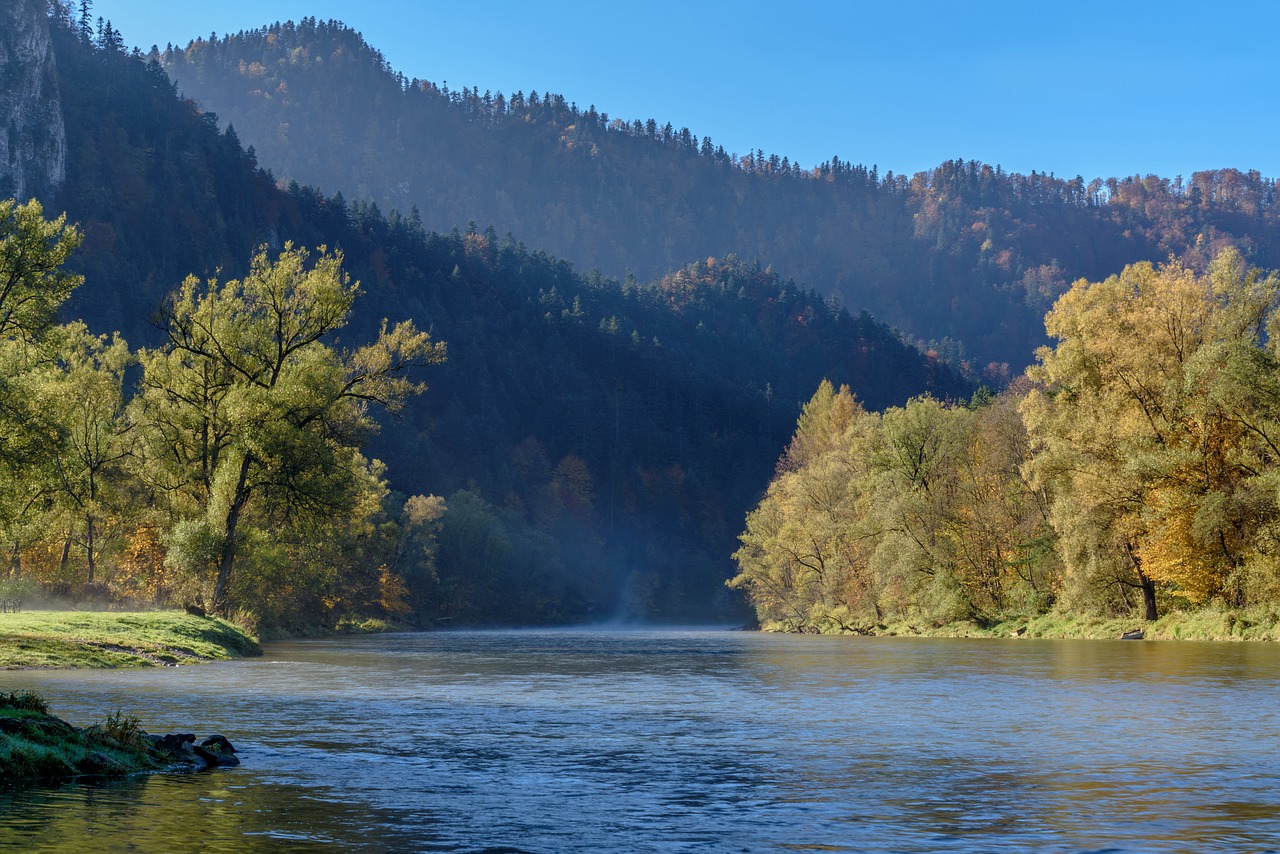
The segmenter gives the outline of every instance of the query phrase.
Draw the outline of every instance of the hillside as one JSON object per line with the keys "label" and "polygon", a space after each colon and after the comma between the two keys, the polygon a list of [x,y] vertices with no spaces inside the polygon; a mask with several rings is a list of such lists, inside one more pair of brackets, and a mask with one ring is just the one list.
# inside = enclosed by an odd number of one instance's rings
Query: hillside
{"label": "hillside", "polygon": [[945,398],[968,394],[969,387],[936,360],[924,356],[865,315],[856,317],[766,268],[731,257],[698,261],[650,285],[580,273],[570,264],[490,231],[428,232],[421,221],[299,186],[277,187],[230,130],[219,131],[213,116],[178,98],[159,64],[125,53],[116,33],[89,39],[65,18],[52,27],[68,140],[67,181],[53,202],[84,230],[85,242],[72,263],[87,276],[70,307],[97,332],[122,331],[135,346],[156,343],[153,310],[185,274],[241,276],[257,244],[337,247],[364,293],[340,345],[375,337],[381,318],[410,318],[449,346],[449,362],[426,373],[429,392],[384,427],[371,449],[400,495],[435,492],[449,501],[438,554],[439,590],[422,619],[541,621],[613,615],[696,617],[734,606],[723,586],[740,518],[762,490],[799,406],[823,377],[850,384],[870,407],[884,406],[927,391]]}
{"label": "hillside", "polygon": [[810,169],[762,151],[732,154],[686,128],[607,113],[549,92],[485,93],[403,78],[357,33],[339,23],[304,19],[167,50],[157,57],[182,90],[235,128],[274,175],[406,211],[416,205],[427,229],[447,230],[471,221],[507,232],[586,269],[650,279],[707,256],[754,259],[897,327],[995,383],[1021,370],[1044,341],[1042,316],[1073,279],[1100,279],[1135,261],[1187,254],[1203,262],[1224,244],[1235,244],[1259,266],[1280,265],[1280,221],[1275,210],[1275,181],[1229,169],[1172,179],[1153,176],[1100,180],[1005,173],[997,166],[956,160],[911,177],[835,159]]}

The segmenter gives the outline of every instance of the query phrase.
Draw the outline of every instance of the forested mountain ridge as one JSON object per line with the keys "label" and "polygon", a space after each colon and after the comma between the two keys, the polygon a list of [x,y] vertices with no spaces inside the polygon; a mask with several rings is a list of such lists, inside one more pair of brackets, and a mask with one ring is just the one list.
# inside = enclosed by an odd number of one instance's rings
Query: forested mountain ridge
{"label": "forested mountain ridge", "polygon": [[645,279],[664,274],[696,258],[734,254],[760,262],[899,327],[956,363],[966,355],[972,372],[998,382],[1020,371],[1044,339],[1042,316],[1075,278],[1102,279],[1134,261],[1184,255],[1202,265],[1223,245],[1236,245],[1252,264],[1280,267],[1280,220],[1275,209],[1275,182],[1256,173],[1225,169],[1180,178],[1064,179],[1045,174],[1015,175],[976,161],[954,160],[913,176],[891,174],[836,159],[809,169],[761,150],[736,156],[686,128],[614,117],[547,92],[497,94],[406,79],[354,31],[339,23],[306,19],[168,49],[157,56],[184,92],[235,126],[274,174],[403,210],[416,204],[426,227],[443,230],[468,221],[489,224],[587,268]]}
{"label": "forested mountain ridge", "polygon": [[[739,520],[763,487],[799,404],[825,375],[854,386],[870,407],[900,402],[912,395],[967,396],[970,387],[936,359],[921,354],[865,315],[857,316],[755,263],[707,257],[651,285],[579,273],[569,264],[488,230],[427,232],[420,219],[298,186],[278,187],[230,130],[179,97],[158,63],[127,52],[109,22],[92,31],[55,6],[52,31],[68,135],[67,181],[47,205],[78,224],[84,241],[69,263],[86,277],[68,304],[68,317],[84,317],[94,333],[123,332],[131,344],[155,348],[164,341],[163,300],[188,274],[220,280],[244,276],[259,245],[334,248],[364,292],[334,346],[348,349],[379,337],[380,318],[411,319],[448,345],[448,361],[424,371],[428,393],[409,402],[398,420],[387,420],[369,451],[386,463],[385,478],[400,495],[441,494],[448,506],[389,502],[380,521],[342,561],[364,561],[345,591],[295,585],[294,599],[271,600],[277,620],[302,601],[314,612],[380,606],[377,590],[403,582],[409,592],[386,601],[412,603],[417,619],[543,621],[624,615],[699,618],[734,604],[723,585]],[[85,539],[77,517],[38,503],[12,515],[0,494],[0,523],[14,567],[64,586],[83,583],[85,567],[68,544]],[[203,528],[172,540],[135,536],[137,497],[96,534],[98,582],[135,592],[159,581],[165,544],[199,544]],[[239,577],[266,583],[279,568],[268,563]],[[430,548],[414,539],[435,524]]]}

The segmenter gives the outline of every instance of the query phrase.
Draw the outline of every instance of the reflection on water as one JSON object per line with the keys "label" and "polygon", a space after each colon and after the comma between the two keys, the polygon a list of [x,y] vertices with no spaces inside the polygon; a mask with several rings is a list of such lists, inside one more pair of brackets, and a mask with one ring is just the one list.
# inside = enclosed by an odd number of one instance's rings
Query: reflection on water
{"label": "reflection on water", "polygon": [[146,672],[2,674],[0,689],[35,688],[74,723],[85,724],[120,706],[139,715],[150,730],[223,731],[243,750],[241,768],[0,796],[0,844],[23,850],[262,850],[328,848],[406,851],[754,851],[758,850],[957,851],[1275,851],[1280,848],[1280,650],[1270,645],[813,638],[718,632],[529,631],[406,635],[276,644],[263,660]]}
{"label": "reflection on water", "polygon": [[270,852],[286,848],[339,846],[344,850],[414,850],[415,841],[395,828],[395,819],[363,805],[325,798],[326,793],[286,784],[260,786],[251,776],[221,773],[152,775],[120,781],[0,794],[0,838],[4,845],[31,852],[138,851]]}

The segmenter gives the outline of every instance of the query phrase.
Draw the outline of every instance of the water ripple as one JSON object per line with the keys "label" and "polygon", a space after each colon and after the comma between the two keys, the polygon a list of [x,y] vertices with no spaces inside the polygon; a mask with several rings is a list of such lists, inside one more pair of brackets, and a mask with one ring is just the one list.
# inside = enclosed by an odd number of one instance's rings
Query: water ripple
{"label": "water ripple", "polygon": [[140,714],[149,729],[218,729],[242,746],[244,767],[207,774],[159,775],[109,785],[65,787],[0,795],[0,846],[26,851],[318,850],[576,852],[614,851],[1125,852],[1265,852],[1280,849],[1280,765],[1275,749],[1280,649],[1262,645],[806,638],[720,632],[582,631],[405,634],[273,645],[267,659],[158,672],[4,674],[0,689],[35,688],[76,723],[84,724],[119,706]]}

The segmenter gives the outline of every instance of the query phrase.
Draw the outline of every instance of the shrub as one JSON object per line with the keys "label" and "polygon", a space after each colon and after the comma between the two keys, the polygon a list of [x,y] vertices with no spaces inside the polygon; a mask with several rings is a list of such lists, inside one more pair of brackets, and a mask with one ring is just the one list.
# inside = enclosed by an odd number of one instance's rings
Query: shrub
{"label": "shrub", "polygon": [[4,708],[22,711],[29,711],[44,715],[49,714],[49,709],[46,701],[41,695],[33,691],[21,690],[7,694],[0,694],[0,708]]}
{"label": "shrub", "polygon": [[114,714],[108,716],[102,728],[103,734],[112,739],[123,747],[132,748],[140,746],[142,739],[142,733],[139,717],[127,715],[121,710],[117,710]]}

